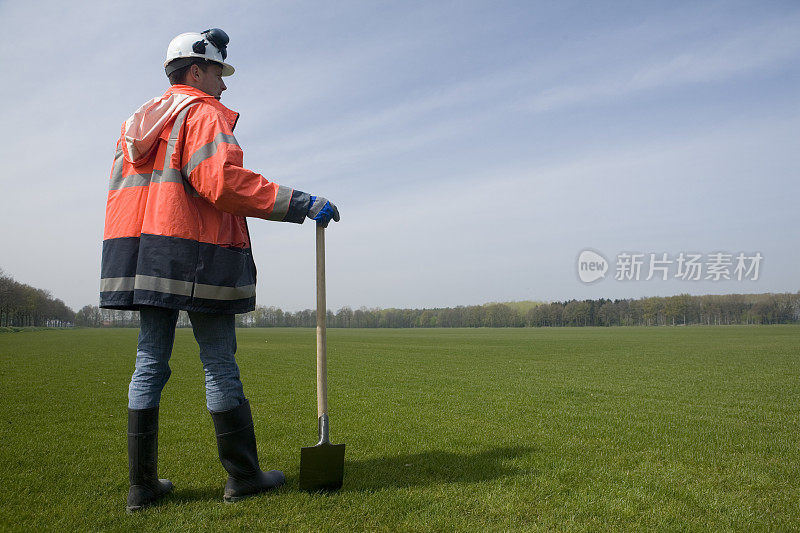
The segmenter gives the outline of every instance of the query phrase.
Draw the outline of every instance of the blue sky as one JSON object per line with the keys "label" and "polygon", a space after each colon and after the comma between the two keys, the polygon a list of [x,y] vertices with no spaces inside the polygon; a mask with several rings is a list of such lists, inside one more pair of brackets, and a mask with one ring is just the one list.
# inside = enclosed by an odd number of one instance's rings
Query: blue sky
{"label": "blue sky", "polygon": [[[163,92],[168,85],[161,66],[168,41],[178,33],[221,26],[231,37],[228,60],[237,68],[221,101],[242,115],[236,130],[248,167],[277,182],[332,199],[340,208],[343,220],[328,231],[328,307],[435,307],[502,301],[719,293],[797,291],[800,260],[798,198],[800,191],[800,4],[793,2],[336,2],[136,3],[88,2],[0,2],[5,34],[0,46],[9,76],[1,86],[0,177],[0,268],[20,281],[48,289],[76,309],[97,300],[106,185],[120,124],[144,101]],[[293,310],[314,307],[313,227],[252,220],[250,227],[259,274],[258,303]],[[646,253],[761,253],[764,257],[758,281],[613,280],[614,256],[627,251]],[[587,247],[600,252],[612,263],[610,276],[590,285],[579,282],[575,259]]]}

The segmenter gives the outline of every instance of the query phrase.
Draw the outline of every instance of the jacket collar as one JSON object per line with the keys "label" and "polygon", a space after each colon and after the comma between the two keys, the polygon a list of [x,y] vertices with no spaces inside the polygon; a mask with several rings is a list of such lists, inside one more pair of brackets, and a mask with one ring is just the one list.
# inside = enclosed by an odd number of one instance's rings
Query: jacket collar
{"label": "jacket collar", "polygon": [[240,114],[232,110],[221,104],[219,100],[208,94],[196,88],[186,85],[173,85],[168,88],[164,95],[166,97],[176,94],[183,94],[199,98],[202,98],[203,102],[214,106],[224,117],[232,130],[234,129]]}

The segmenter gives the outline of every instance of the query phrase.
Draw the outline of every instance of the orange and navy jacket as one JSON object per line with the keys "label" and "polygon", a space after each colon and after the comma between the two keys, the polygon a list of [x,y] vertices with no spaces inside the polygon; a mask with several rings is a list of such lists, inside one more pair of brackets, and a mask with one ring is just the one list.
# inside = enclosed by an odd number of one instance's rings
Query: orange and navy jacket
{"label": "orange and navy jacket", "polygon": [[255,309],[256,271],[245,217],[302,223],[309,209],[310,195],[269,181],[262,176],[243,167],[243,153],[232,133],[239,115],[206,94],[190,86],[174,85],[163,95],[147,102],[123,124],[109,183],[102,257],[100,307],[133,311],[143,305],[212,313],[243,313]]}

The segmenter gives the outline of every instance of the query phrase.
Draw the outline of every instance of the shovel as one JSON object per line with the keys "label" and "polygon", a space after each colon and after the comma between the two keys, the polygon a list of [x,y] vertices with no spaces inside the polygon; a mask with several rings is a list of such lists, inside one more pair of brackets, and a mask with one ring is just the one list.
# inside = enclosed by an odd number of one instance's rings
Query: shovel
{"label": "shovel", "polygon": [[324,227],[317,225],[316,230],[317,319],[317,397],[319,442],[314,446],[301,448],[301,457],[299,483],[300,489],[308,491],[337,490],[342,487],[344,464],[345,444],[331,444],[329,437],[329,426],[327,396],[326,322],[325,256]]}

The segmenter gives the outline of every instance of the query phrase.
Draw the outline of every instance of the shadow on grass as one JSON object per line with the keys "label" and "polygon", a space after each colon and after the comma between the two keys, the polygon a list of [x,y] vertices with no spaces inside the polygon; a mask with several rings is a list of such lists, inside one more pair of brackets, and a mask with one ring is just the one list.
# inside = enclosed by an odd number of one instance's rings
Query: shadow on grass
{"label": "shadow on grass", "polygon": [[[174,492],[164,500],[178,504],[202,501],[208,501],[220,503],[223,502],[223,496],[224,490],[223,485],[213,487],[191,488],[182,489],[176,488]],[[286,487],[291,486],[292,479],[287,477],[287,484],[283,487],[269,491],[265,494],[271,495],[287,491]]]}
{"label": "shadow on grass", "polygon": [[174,492],[170,497],[170,501],[177,503],[183,503],[201,501],[222,501],[223,489],[220,485],[219,487],[188,488],[184,489],[176,488]]}
{"label": "shadow on grass", "polygon": [[[387,488],[400,488],[455,483],[471,483],[521,475],[530,471],[509,465],[516,458],[527,456],[534,452],[536,448],[529,446],[517,446],[488,449],[473,452],[445,451],[439,450],[352,461],[345,459],[345,477],[342,492],[372,491]],[[218,502],[222,500],[222,487],[213,487],[177,489],[165,500],[176,504],[202,501],[213,501]],[[297,491],[297,477],[287,476],[287,484],[276,492]]]}
{"label": "shadow on grass", "polygon": [[444,451],[438,450],[395,456],[345,462],[345,470],[344,491],[365,491],[391,487],[397,488],[466,482],[477,482],[520,475],[528,471],[507,464],[513,459],[531,454],[536,448],[518,446],[496,448],[474,452]]}

